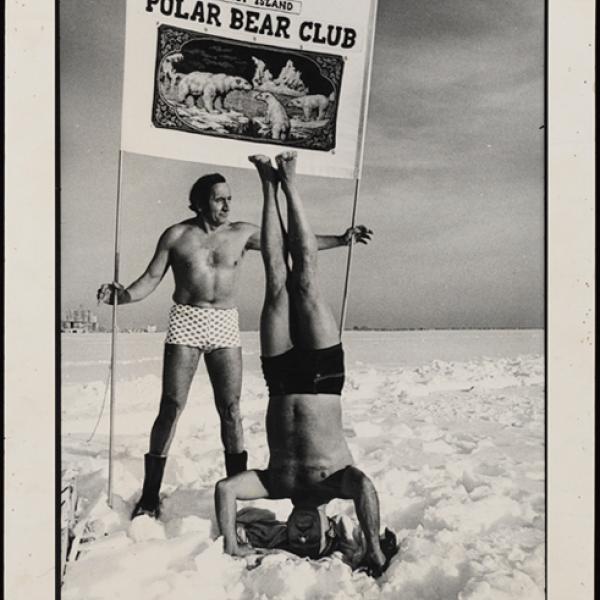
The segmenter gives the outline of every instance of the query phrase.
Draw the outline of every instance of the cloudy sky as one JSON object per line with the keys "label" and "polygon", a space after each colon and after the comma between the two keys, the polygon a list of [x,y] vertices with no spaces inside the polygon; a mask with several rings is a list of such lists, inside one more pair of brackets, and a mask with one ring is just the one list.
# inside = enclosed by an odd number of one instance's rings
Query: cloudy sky
{"label": "cloudy sky", "polygon": [[[380,0],[363,176],[358,218],[376,231],[371,246],[358,248],[353,263],[347,326],[383,328],[542,327],[544,304],[544,224],[543,133],[544,3],[536,0]],[[60,0],[62,293],[64,308],[94,307],[97,285],[112,279],[120,122],[125,0]],[[188,218],[187,195],[193,180],[216,167],[127,154],[123,166],[121,279],[126,285],[143,272],[161,232],[172,223]],[[300,185],[317,232],[342,232],[350,221],[353,185],[350,181],[302,177]],[[170,274],[157,291],[142,303],[122,308],[119,319],[124,328],[154,324],[164,328],[172,291]],[[243,329],[256,329],[262,296],[263,274],[259,253],[248,254],[239,291]],[[233,188],[235,219],[259,222],[260,190],[256,176],[245,170],[221,168]],[[345,269],[345,250],[339,249],[320,254],[322,278],[328,299],[339,312]],[[109,307],[97,309],[105,326],[111,321]]]}

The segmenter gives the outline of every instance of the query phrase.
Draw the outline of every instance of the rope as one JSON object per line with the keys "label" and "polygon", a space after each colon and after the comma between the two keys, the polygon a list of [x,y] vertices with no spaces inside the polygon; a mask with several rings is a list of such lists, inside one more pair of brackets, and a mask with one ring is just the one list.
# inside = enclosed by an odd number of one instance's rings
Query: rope
{"label": "rope", "polygon": [[94,437],[96,433],[103,415],[108,395],[109,387],[109,383],[111,378],[112,372],[111,365],[109,364],[105,386],[105,390],[102,404],[98,418],[96,423],[90,436],[86,441],[86,443],[90,443]]}

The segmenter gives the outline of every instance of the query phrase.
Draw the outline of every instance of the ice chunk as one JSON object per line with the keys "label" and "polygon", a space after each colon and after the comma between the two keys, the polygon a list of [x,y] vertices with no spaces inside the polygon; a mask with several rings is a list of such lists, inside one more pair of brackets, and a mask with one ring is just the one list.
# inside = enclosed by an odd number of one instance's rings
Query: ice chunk
{"label": "ice chunk", "polygon": [[82,544],[80,547],[81,555],[77,560],[85,560],[94,559],[103,554],[112,554],[117,551],[122,549],[131,544],[132,544],[132,540],[127,536],[126,532],[121,531],[112,535],[106,536],[88,544]]}
{"label": "ice chunk", "polygon": [[455,449],[444,441],[442,440],[439,440],[423,444],[423,451],[440,454],[451,454],[455,453]]}
{"label": "ice chunk", "polygon": [[208,540],[210,536],[212,525],[212,521],[192,515],[182,518],[173,519],[166,524],[165,529],[168,537],[178,537],[190,533],[199,533]]}
{"label": "ice chunk", "polygon": [[163,525],[158,521],[146,515],[141,515],[132,520],[128,532],[129,537],[136,542],[142,542],[152,540],[159,540],[166,539],[166,537]]}
{"label": "ice chunk", "polygon": [[382,426],[367,421],[363,422],[353,423],[353,427],[357,437],[362,438],[376,437],[382,434]]}

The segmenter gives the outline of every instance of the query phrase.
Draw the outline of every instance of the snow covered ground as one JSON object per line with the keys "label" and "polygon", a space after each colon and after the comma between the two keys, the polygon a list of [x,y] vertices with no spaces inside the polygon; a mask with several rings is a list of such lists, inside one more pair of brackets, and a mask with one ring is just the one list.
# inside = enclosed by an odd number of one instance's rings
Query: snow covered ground
{"label": "snow covered ground", "polygon": [[[374,481],[380,495],[382,523],[397,531],[402,550],[379,581],[354,572],[335,557],[314,563],[280,554],[266,557],[258,568],[250,568],[244,561],[223,555],[216,535],[213,504],[213,483],[224,475],[217,416],[206,371],[200,367],[172,447],[165,474],[163,515],[158,523],[144,517],[129,522],[129,514],[139,494],[148,435],[158,404],[163,334],[124,334],[120,336],[116,416],[116,459],[113,509],[106,505],[108,408],[90,442],[105,394],[110,348],[109,335],[63,335],[63,467],[76,477],[81,503],[80,522],[86,525],[77,560],[70,563],[63,588],[63,600],[199,600],[394,599],[409,600],[534,600],[544,598],[544,390],[543,335],[540,331],[431,331],[427,332],[348,332],[344,339],[347,357],[347,381],[343,395],[344,427],[355,461]],[[267,397],[259,367],[257,334],[245,333],[243,337],[245,369],[242,407],[250,467],[264,468],[267,459],[264,419]],[[292,506],[286,501],[254,503],[273,510],[282,521]],[[354,515],[351,502],[333,501],[328,512]]]}

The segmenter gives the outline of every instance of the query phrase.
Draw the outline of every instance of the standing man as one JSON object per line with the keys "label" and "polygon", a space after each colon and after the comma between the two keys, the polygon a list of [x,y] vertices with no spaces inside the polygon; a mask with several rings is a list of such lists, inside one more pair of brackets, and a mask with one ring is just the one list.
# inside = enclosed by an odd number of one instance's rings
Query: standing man
{"label": "standing man", "polygon": [[[247,249],[260,250],[260,229],[254,224],[229,221],[232,198],[229,186],[222,174],[214,173],[199,178],[190,190],[189,207],[196,216],[168,228],[159,239],[155,253],[144,273],[125,289],[120,283],[102,284],[97,293],[98,299],[112,305],[116,296],[118,305],[141,301],[155,290],[170,267],[174,274],[175,288],[164,352],[162,389],[159,412],[151,431],[149,451],[145,456],[145,474],[142,495],[132,512],[132,518],[144,514],[157,518],[160,514],[159,493],[167,455],[200,358],[203,353],[221,423],[221,438],[225,453],[226,474],[231,476],[246,470],[247,453],[244,449],[243,433],[239,403],[241,391],[242,359],[236,303],[236,293],[240,265]],[[367,229],[363,226],[348,229],[343,235],[318,236],[319,250],[347,245],[353,241],[366,243],[368,239]]]}

